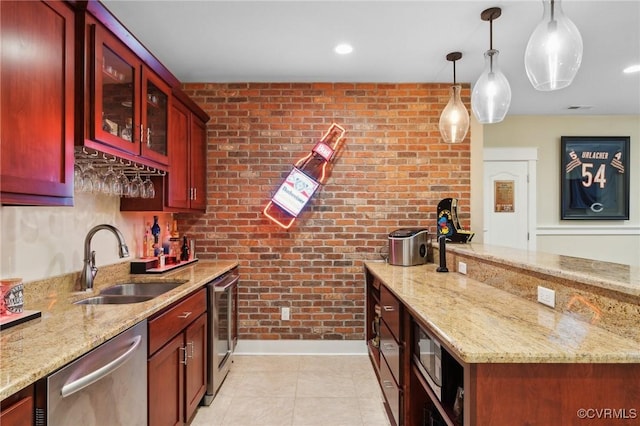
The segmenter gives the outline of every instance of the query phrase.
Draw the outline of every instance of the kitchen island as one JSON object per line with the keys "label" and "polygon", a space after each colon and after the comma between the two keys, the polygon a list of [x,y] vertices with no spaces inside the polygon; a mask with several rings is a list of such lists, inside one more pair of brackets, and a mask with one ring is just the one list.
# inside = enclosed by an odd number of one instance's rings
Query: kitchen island
{"label": "kitchen island", "polygon": [[[235,261],[201,261],[162,275],[129,275],[129,262],[101,268],[96,278],[94,292],[81,292],[73,291],[75,284],[73,279],[77,273],[32,283],[25,283],[25,308],[31,310],[41,310],[42,317],[0,332],[1,363],[0,386],[0,401],[46,376],[127,329],[167,307],[204,286],[213,279],[238,265]],[[184,284],[148,301],[138,303],[115,305],[74,305],[74,301],[96,295],[102,288],[125,281],[160,281],[185,280]]]}
{"label": "kitchen island", "polygon": [[[375,324],[368,333],[371,358],[382,383],[391,415],[400,424],[420,424],[435,412],[449,425],[578,424],[634,424],[640,415],[640,348],[638,285],[640,276],[636,268],[548,254],[523,252],[479,245],[451,245],[446,248],[450,273],[437,273],[435,264],[405,267],[376,262],[365,262],[369,323]],[[440,389],[420,364],[422,348],[421,329],[442,347]],[[536,302],[538,284],[557,291],[555,309]],[[454,408],[458,387],[463,391],[463,415],[458,415],[459,407]],[[467,270],[466,275],[456,272],[460,261]],[[381,333],[376,337],[376,319]],[[393,315],[400,317],[396,328]],[[393,346],[398,346],[397,362]]]}

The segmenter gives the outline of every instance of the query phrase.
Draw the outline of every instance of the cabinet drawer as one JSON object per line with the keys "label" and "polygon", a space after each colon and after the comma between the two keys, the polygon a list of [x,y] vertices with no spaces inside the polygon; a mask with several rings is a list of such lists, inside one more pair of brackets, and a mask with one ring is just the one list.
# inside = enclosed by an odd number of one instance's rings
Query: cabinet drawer
{"label": "cabinet drawer", "polygon": [[400,302],[384,285],[380,287],[380,302],[382,306],[382,318],[395,338],[395,341],[402,342],[400,331],[401,316],[400,313]]}
{"label": "cabinet drawer", "polygon": [[203,288],[175,305],[167,310],[159,314],[149,321],[149,355],[151,355],[163,346],[163,345],[180,332],[206,311],[206,289]]}
{"label": "cabinet drawer", "polygon": [[380,332],[381,330],[380,349],[397,383],[400,383],[400,346],[393,336],[385,323],[381,321]]}
{"label": "cabinet drawer", "polygon": [[399,425],[400,413],[400,405],[401,401],[400,390],[397,385],[389,368],[385,361],[381,359],[380,378],[380,384],[391,413],[394,419],[396,425]]}

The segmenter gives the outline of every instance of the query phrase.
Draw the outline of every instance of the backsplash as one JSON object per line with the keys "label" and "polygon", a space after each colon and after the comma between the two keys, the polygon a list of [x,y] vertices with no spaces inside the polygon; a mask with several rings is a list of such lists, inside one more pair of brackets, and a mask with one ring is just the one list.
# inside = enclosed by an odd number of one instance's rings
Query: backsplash
{"label": "backsplash", "polygon": [[[116,238],[110,232],[100,231],[93,238],[91,248],[96,251],[96,266],[108,265],[130,260],[140,255],[145,223],[152,222],[153,213],[119,212],[119,199],[102,195],[75,193],[74,207],[42,207],[4,206],[0,207],[0,278],[19,277],[25,282],[44,279],[82,270],[84,241],[86,234],[93,226],[104,223],[116,226],[124,236],[130,251],[131,257],[127,259],[119,259]],[[154,213],[159,216],[163,229],[171,218],[170,214]]]}

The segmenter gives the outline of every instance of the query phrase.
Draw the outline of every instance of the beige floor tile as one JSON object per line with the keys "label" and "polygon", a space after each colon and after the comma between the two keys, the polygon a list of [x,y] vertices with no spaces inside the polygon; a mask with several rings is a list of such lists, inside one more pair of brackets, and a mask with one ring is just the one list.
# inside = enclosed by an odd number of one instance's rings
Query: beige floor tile
{"label": "beige floor tile", "polygon": [[293,414],[294,410],[294,398],[260,397],[241,397],[235,396],[233,399],[223,419],[222,426],[251,426],[255,425],[266,426],[285,426],[292,425]]}
{"label": "beige floor tile", "polygon": [[367,356],[363,355],[352,355],[320,356],[307,355],[300,357],[300,372],[312,371],[337,372],[349,374],[353,374],[364,371],[372,368]]}
{"label": "beige floor tile", "polygon": [[368,426],[389,426],[390,424],[383,404],[382,399],[370,398],[359,398],[358,401],[363,425]]}
{"label": "beige floor tile", "polygon": [[243,373],[257,371],[288,371],[286,372],[298,371],[300,361],[298,356],[274,355],[240,355],[238,356],[234,356],[234,362],[232,368],[236,368]]}
{"label": "beige floor tile", "polygon": [[217,393],[222,394],[228,396],[234,395],[245,375],[237,370],[239,369],[232,369],[228,374]]}
{"label": "beige floor tile", "polygon": [[293,426],[355,426],[363,424],[359,408],[358,398],[296,398],[294,410],[293,421]]}
{"label": "beige floor tile", "polygon": [[212,402],[210,406],[203,406],[199,407],[193,421],[192,421],[191,426],[219,426],[223,424],[222,421],[230,406],[232,401],[232,397],[219,393],[218,393]]}
{"label": "beige floor tile", "polygon": [[298,372],[278,372],[271,371],[267,372],[250,372],[243,374],[232,396],[248,397],[252,396],[259,397],[283,397],[294,398],[296,394],[296,389],[298,377]]}
{"label": "beige floor tile", "polygon": [[296,397],[357,397],[357,393],[353,379],[347,374],[333,372],[313,371],[301,371],[298,377]]}
{"label": "beige floor tile", "polygon": [[383,406],[383,397],[375,373],[367,356],[324,356],[320,355],[280,356],[244,356],[236,356],[231,370],[211,406],[199,408],[193,421],[192,426],[277,426],[342,426],[390,426]]}

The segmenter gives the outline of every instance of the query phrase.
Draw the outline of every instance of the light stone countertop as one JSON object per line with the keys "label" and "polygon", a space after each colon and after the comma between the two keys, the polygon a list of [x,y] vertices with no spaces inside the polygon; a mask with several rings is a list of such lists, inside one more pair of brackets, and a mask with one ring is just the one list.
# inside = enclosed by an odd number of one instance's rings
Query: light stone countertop
{"label": "light stone countertop", "polygon": [[[408,308],[412,316],[420,319],[452,353],[465,363],[640,363],[640,343],[637,339],[627,338],[584,321],[570,313],[563,313],[469,278],[456,272],[442,273],[435,272],[437,265],[431,264],[410,267],[392,266],[382,262],[365,262],[365,267],[385,284]],[[638,321],[631,316],[628,321]]]}
{"label": "light stone countertop", "polygon": [[73,305],[73,301],[92,296],[92,293],[60,291],[55,289],[45,289],[46,296],[29,304],[28,310],[42,310],[42,318],[35,319],[0,332],[0,401],[51,373],[125,330],[207,284],[211,280],[236,266],[238,262],[230,261],[200,261],[161,275],[132,275],[109,284],[127,281],[187,280],[184,284],[147,302],[119,305]]}
{"label": "light stone countertop", "polygon": [[593,287],[606,289],[632,296],[640,296],[640,267],[555,254],[534,251],[520,250],[511,248],[471,243],[472,244],[447,244],[446,249],[449,252],[506,265],[570,280]]}

